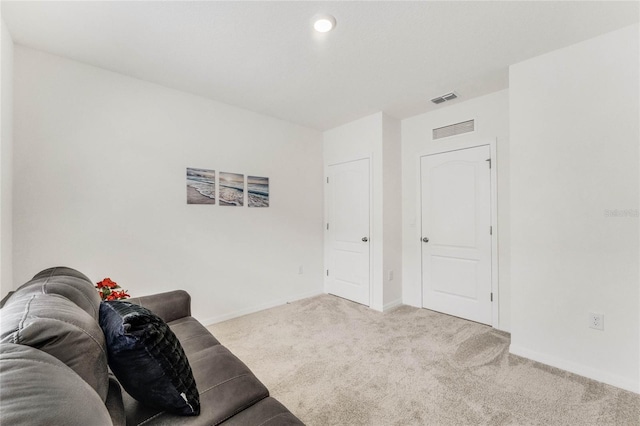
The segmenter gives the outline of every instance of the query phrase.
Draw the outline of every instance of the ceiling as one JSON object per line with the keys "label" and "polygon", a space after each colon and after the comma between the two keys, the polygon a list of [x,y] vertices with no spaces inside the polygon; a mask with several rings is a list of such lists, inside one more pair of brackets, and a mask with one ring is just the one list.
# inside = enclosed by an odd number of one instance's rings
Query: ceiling
{"label": "ceiling", "polygon": [[[117,2],[53,1],[35,2],[2,0],[2,15],[16,44],[30,47],[184,91],[316,129],[325,130],[379,111],[401,119],[508,87],[508,65],[638,22],[640,13],[639,2],[554,1],[464,2],[441,1],[401,2],[344,1],[334,2],[207,2],[121,1]],[[337,20],[337,28],[326,34],[313,33],[311,19],[318,13],[331,13]],[[429,99],[455,90],[460,99],[439,106],[433,105]]]}

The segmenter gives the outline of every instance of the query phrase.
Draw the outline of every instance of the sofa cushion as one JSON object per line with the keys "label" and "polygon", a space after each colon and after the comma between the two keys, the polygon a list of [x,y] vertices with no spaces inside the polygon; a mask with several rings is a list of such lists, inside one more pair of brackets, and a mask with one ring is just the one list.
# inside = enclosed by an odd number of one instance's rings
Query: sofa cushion
{"label": "sofa cushion", "polygon": [[48,278],[58,276],[62,276],[73,277],[81,279],[90,283],[92,282],[86,275],[70,267],[59,266],[55,267],[48,268],[34,275],[33,279]]}
{"label": "sofa cushion", "polygon": [[67,298],[73,302],[90,315],[97,321],[99,313],[99,307],[101,299],[92,282],[83,274],[73,269],[64,267],[56,267],[47,269],[37,274],[33,279],[19,287],[15,292],[4,304],[10,304],[14,300],[30,295],[37,294],[57,294]]}
{"label": "sofa cushion", "polygon": [[282,426],[305,425],[278,401],[270,396],[260,401],[248,408],[240,412],[223,423],[224,426],[242,426],[249,425],[272,426]]}
{"label": "sofa cushion", "polygon": [[31,347],[3,342],[0,346],[0,409],[3,425],[61,425],[78,426],[111,424],[111,419],[100,396],[83,380],[67,366],[53,356]]}
{"label": "sofa cushion", "polygon": [[198,418],[183,418],[158,410],[151,410],[144,406],[125,394],[123,396],[128,425],[152,424],[157,425],[168,425],[213,426],[221,423],[268,396],[268,390],[253,374],[248,367],[226,348],[218,343],[193,353],[187,353],[200,391],[201,412]]}
{"label": "sofa cushion", "polygon": [[113,426],[126,426],[126,417],[122,397],[122,391],[119,383],[114,375],[110,373],[109,378],[109,387],[105,405],[110,415]]}
{"label": "sofa cushion", "polygon": [[261,383],[246,365],[218,341],[202,324],[192,317],[187,317],[168,323],[182,344],[191,362],[194,374],[199,385],[201,404],[201,418],[210,419],[209,424],[214,425],[220,423],[251,406],[269,395],[267,388]]}
{"label": "sofa cushion", "polygon": [[179,340],[187,356],[190,357],[199,351],[207,348],[211,346],[220,345],[219,341],[203,326],[193,317],[187,317],[168,323],[168,324]]}
{"label": "sofa cushion", "polygon": [[107,355],[103,333],[97,322],[91,316],[65,297],[52,294],[36,294],[15,299],[2,308],[2,320],[0,324],[0,342],[21,344],[33,347],[50,354],[71,368],[95,390],[101,399],[105,401],[108,389],[108,376]]}
{"label": "sofa cushion", "polygon": [[181,415],[198,415],[200,411],[200,403],[197,388],[189,362],[178,340],[167,324],[147,309],[125,301],[102,302],[100,309],[100,325],[104,331],[109,357],[109,365],[125,390],[137,400],[147,405]]}
{"label": "sofa cushion", "polygon": [[249,368],[225,347],[220,344],[195,353],[192,357],[193,369],[201,384],[201,396],[204,414],[211,419],[211,424],[216,425],[231,417],[269,395],[267,388],[259,381]]}

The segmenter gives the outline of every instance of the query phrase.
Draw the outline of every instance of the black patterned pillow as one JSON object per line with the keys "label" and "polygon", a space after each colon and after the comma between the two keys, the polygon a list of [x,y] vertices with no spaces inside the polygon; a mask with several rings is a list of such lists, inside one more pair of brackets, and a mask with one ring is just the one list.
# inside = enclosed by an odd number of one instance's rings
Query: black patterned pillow
{"label": "black patterned pillow", "polygon": [[181,415],[198,415],[200,411],[199,395],[190,365],[182,347],[176,336],[164,321],[150,311],[138,305],[123,301],[101,302],[100,309],[100,325],[104,331],[108,354],[109,366],[127,392],[138,401],[153,407]]}

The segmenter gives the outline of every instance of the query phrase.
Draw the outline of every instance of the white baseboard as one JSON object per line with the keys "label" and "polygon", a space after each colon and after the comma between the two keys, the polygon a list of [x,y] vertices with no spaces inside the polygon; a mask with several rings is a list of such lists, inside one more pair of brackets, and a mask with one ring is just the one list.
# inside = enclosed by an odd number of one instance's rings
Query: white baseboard
{"label": "white baseboard", "polygon": [[302,293],[289,297],[275,300],[262,304],[221,315],[200,320],[198,319],[204,326],[209,326],[224,321],[257,312],[267,309],[282,305],[299,300],[304,299],[322,294],[324,294],[322,290],[317,290],[304,293]]}
{"label": "white baseboard", "polygon": [[403,304],[402,301],[402,299],[401,298],[394,301],[388,303],[383,306],[383,312],[385,312],[389,310],[399,306]]}
{"label": "white baseboard", "polygon": [[575,363],[559,358],[538,352],[525,348],[511,344],[509,350],[513,354],[576,374],[595,380],[632,392],[640,394],[640,382],[627,377],[620,376],[587,366]]}
{"label": "white baseboard", "polygon": [[501,327],[500,325],[496,326],[493,326],[493,328],[500,331],[505,332],[510,334],[511,333],[510,329]]}

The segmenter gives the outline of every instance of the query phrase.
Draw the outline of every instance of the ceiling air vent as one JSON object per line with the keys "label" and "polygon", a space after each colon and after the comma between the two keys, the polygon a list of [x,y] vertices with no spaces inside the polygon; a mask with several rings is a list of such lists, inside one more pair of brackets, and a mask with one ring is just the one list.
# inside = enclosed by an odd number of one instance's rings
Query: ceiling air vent
{"label": "ceiling air vent", "polygon": [[475,130],[475,124],[473,119],[466,121],[450,125],[438,128],[432,130],[432,139],[434,140],[448,137],[461,134],[472,132]]}
{"label": "ceiling air vent", "polygon": [[446,102],[457,98],[457,95],[452,92],[447,94],[431,99],[431,102],[438,104]]}

